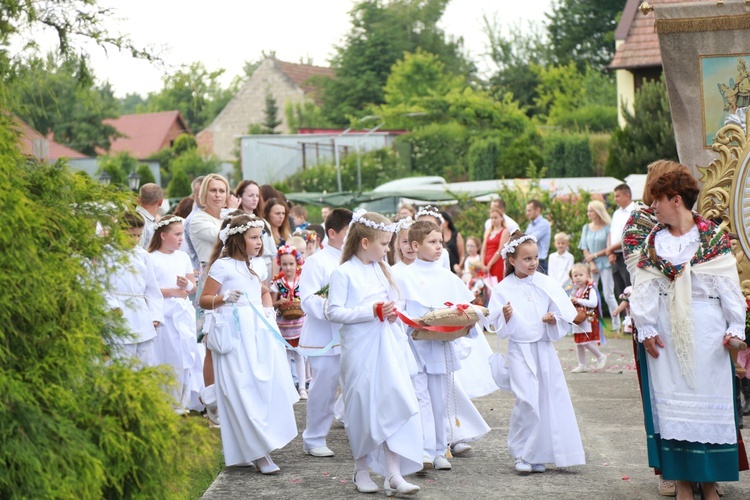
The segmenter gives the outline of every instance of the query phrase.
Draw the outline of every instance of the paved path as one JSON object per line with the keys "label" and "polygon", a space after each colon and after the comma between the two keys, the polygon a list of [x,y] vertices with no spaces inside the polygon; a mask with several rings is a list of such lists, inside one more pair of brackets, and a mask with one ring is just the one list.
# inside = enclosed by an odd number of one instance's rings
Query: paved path
{"label": "paved path", "polygon": [[[656,489],[657,480],[646,464],[645,436],[630,339],[611,340],[601,349],[609,356],[607,368],[599,373],[570,374],[570,369],[577,364],[573,339],[566,338],[556,344],[566,375],[587,456],[587,465],[564,469],[549,469],[546,473],[521,476],[516,474],[507,451],[506,439],[510,414],[514,401],[512,394],[499,391],[474,402],[492,429],[465,457],[454,457],[452,471],[433,471],[425,478],[410,476],[409,480],[421,486],[417,499],[486,498],[623,499],[659,499]],[[272,456],[283,472],[276,476],[263,476],[250,468],[229,467],[222,472],[203,497],[209,500],[259,498],[332,499],[385,497],[383,491],[370,496],[357,494],[351,481],[353,463],[344,428],[334,423],[327,443],[337,456],[331,458],[315,458],[303,454],[300,436]],[[742,472],[738,483],[725,483],[725,499],[750,499],[750,472]],[[295,406],[300,434],[304,426],[304,402]],[[743,439],[750,442],[750,433],[746,428]],[[495,345],[495,336],[487,336],[491,346]]]}

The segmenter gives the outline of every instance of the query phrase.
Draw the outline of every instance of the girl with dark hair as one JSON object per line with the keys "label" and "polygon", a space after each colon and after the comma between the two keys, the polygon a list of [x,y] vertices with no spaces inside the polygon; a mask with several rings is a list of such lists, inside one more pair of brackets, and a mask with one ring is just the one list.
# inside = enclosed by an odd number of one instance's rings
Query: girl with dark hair
{"label": "girl with dark hair", "polygon": [[449,213],[445,211],[440,211],[443,220],[440,226],[442,231],[444,246],[448,253],[449,257],[450,269],[456,274],[462,276],[461,264],[464,258],[464,240],[462,236],[456,229],[452,219]]}
{"label": "girl with dark hair", "polygon": [[[294,387],[283,344],[275,338],[275,313],[269,291],[262,286],[262,280],[251,266],[251,259],[262,251],[263,220],[246,214],[234,218],[220,233],[222,249],[218,257],[212,258],[208,265],[207,278],[200,300],[201,307],[212,311],[217,325],[223,323],[231,334],[230,350],[222,352],[213,351],[213,362],[215,377],[217,402],[222,421],[220,425],[226,466],[253,464],[262,474],[275,474],[280,470],[270,457],[270,452],[288,444],[298,434],[292,405],[300,398]],[[209,337],[218,333],[209,331]]]}

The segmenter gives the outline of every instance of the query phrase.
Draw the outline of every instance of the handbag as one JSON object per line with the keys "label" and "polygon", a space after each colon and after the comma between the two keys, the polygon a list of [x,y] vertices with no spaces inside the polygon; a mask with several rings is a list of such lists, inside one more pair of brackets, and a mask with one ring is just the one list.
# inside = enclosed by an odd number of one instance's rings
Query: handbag
{"label": "handbag", "polygon": [[233,333],[230,324],[226,320],[223,315],[217,314],[213,315],[206,342],[207,348],[216,353],[221,354],[228,354],[234,349],[236,341],[240,340],[238,334]]}
{"label": "handbag", "polygon": [[585,321],[586,321],[587,317],[587,311],[585,307],[580,306],[576,308],[577,313],[572,322],[578,325],[579,325]]}

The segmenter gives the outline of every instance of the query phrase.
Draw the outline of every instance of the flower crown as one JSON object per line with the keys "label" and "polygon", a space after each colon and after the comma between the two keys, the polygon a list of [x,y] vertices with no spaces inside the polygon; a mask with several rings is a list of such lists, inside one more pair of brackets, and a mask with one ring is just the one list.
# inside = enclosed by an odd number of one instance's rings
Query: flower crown
{"label": "flower crown", "polygon": [[349,227],[356,223],[359,223],[371,228],[374,229],[385,232],[394,233],[397,228],[397,224],[393,223],[388,224],[384,223],[377,223],[368,219],[364,218],[364,216],[368,211],[361,209],[353,214]]}
{"label": "flower crown", "polygon": [[249,220],[246,224],[231,228],[227,226],[219,232],[219,237],[223,244],[226,244],[228,237],[232,235],[246,232],[249,228],[259,228],[263,229],[265,225],[262,219]]}
{"label": "flower crown", "polygon": [[305,242],[315,242],[317,235],[316,231],[308,230],[304,230],[296,229],[293,234],[293,236],[298,236],[305,240]]}
{"label": "flower crown", "polygon": [[535,243],[537,242],[537,238],[535,236],[527,234],[522,236],[515,240],[509,241],[504,247],[501,252],[501,256],[505,259],[508,254],[513,254],[518,246],[527,241],[532,241]]}
{"label": "flower crown", "polygon": [[235,218],[246,214],[238,209],[222,208],[220,211],[220,218],[225,221],[230,221]]}
{"label": "flower crown", "polygon": [[177,216],[172,216],[163,219],[156,223],[153,230],[157,230],[170,224],[175,223],[180,223],[184,222],[184,218]]}
{"label": "flower crown", "polygon": [[415,220],[417,220],[423,216],[431,216],[436,218],[441,225],[444,221],[444,218],[436,208],[428,205],[419,209],[415,216]]}
{"label": "flower crown", "polygon": [[415,221],[409,216],[406,217],[401,219],[396,222],[396,228],[395,233],[399,233],[404,230],[408,230]]}
{"label": "flower crown", "polygon": [[282,255],[290,255],[294,256],[296,260],[298,265],[302,265],[303,260],[303,256],[299,253],[295,247],[287,243],[278,247],[276,261],[280,266],[280,259]]}

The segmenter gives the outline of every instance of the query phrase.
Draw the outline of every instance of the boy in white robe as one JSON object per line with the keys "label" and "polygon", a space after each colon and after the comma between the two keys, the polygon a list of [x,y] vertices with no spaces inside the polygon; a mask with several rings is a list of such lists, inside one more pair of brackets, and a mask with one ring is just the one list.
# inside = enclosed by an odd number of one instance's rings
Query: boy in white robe
{"label": "boy in white robe", "polygon": [[133,248],[124,262],[119,260],[120,255],[116,255],[109,259],[106,266],[110,271],[105,293],[105,299],[109,307],[123,317],[126,327],[132,335],[126,338],[116,338],[111,340],[111,357],[121,359],[135,359],[145,366],[153,366],[157,364],[155,347],[156,329],[163,321],[163,298],[155,276],[153,264],[148,253],[138,245],[143,233],[144,222],[139,214],[127,213],[121,219],[121,223],[126,227],[125,231],[130,235]]}
{"label": "boy in white robe", "polygon": [[522,473],[545,472],[545,464],[552,463],[559,467],[585,464],[585,457],[576,419],[560,362],[552,342],[564,337],[568,331],[568,326],[576,315],[576,310],[558,283],[548,276],[535,272],[539,263],[538,250],[535,236],[515,232],[502,251],[506,264],[506,276],[493,290],[490,306],[490,321],[498,326],[498,336],[509,339],[507,358],[511,388],[517,400],[511,415],[507,449],[515,460],[515,470]]}
{"label": "boy in white robe", "polygon": [[[319,292],[329,285],[331,275],[340,266],[341,250],[353,213],[346,209],[335,209],[327,217],[325,223],[327,242],[323,249],[310,256],[305,262],[299,281],[299,290],[302,308],[307,316],[300,335],[299,348],[314,351],[322,349],[337,338],[340,325],[329,322],[324,310],[327,295]],[[332,348],[321,356],[310,356],[308,360],[313,376],[309,389],[306,411],[306,427],[302,435],[303,449],[307,454],[318,457],[331,457],[335,454],[327,447],[326,438],[334,418],[334,407],[340,374],[340,346],[337,340]],[[300,381],[300,387],[304,387],[304,381]]]}
{"label": "boy in white robe", "polygon": [[[460,348],[457,341],[447,342],[411,339],[411,329],[408,330],[409,341],[418,366],[418,374],[412,379],[419,402],[424,436],[424,452],[423,465],[425,469],[450,470],[452,466],[446,458],[449,443],[455,440],[454,432],[456,427],[451,420],[461,422],[462,440],[469,441],[479,437],[489,430],[478,412],[469,399],[460,393],[460,385],[453,383],[452,374],[462,367],[456,351]],[[409,227],[409,242],[416,253],[417,259],[398,274],[396,279],[403,304],[401,308],[408,317],[418,318],[433,310],[445,308],[448,301],[454,304],[469,304],[475,298],[459,277],[441,265],[440,257],[443,252],[441,231],[438,225],[431,221],[419,220]],[[458,414],[449,419],[446,403],[450,394],[453,407],[456,401],[460,402]],[[479,333],[475,327],[470,332],[470,337],[475,339]],[[477,424],[469,427],[469,422]]]}

